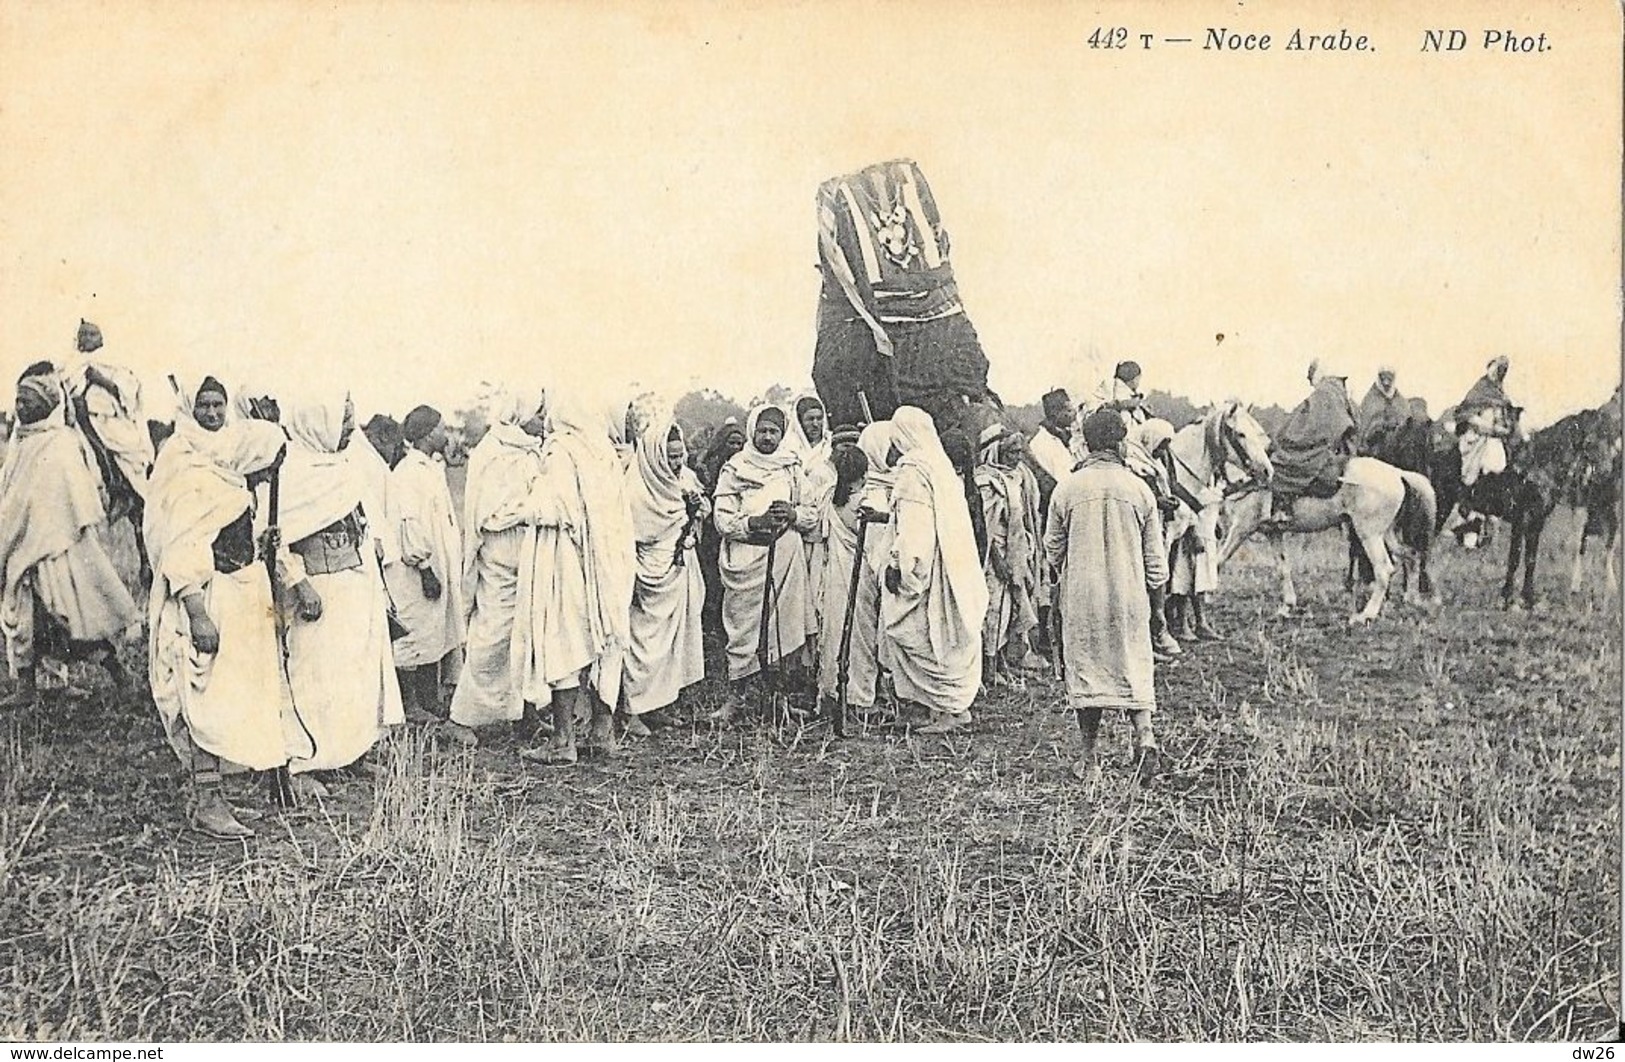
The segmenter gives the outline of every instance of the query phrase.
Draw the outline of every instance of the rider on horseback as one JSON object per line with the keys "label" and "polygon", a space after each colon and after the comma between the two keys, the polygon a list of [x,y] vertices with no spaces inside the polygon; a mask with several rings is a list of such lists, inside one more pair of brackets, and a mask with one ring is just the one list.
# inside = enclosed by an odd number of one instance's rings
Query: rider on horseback
{"label": "rider on horseback", "polygon": [[1274,503],[1270,523],[1289,527],[1293,521],[1293,504],[1298,496],[1331,497],[1337,493],[1343,468],[1354,453],[1359,417],[1346,391],[1346,377],[1316,360],[1309,365],[1308,378],[1313,387],[1311,394],[1295,409],[1275,439],[1270,457],[1275,469],[1271,484]]}
{"label": "rider on horseback", "polygon": [[1472,387],[1454,411],[1454,428],[1461,457],[1461,480],[1463,491],[1458,503],[1461,519],[1454,530],[1468,549],[1488,542],[1488,524],[1478,513],[1485,507],[1484,491],[1495,493],[1515,448],[1525,437],[1520,421],[1521,408],[1513,404],[1503,388],[1509,365],[1508,356],[1500,355],[1488,363],[1487,371]]}
{"label": "rider on horseback", "polygon": [[1519,421],[1520,408],[1514,405],[1503,388],[1510,362],[1507,356],[1501,355],[1489,362],[1486,374],[1476,382],[1456,408],[1456,427],[1462,459],[1462,483],[1470,488],[1482,474],[1494,474],[1504,471],[1508,464],[1508,449],[1523,438]]}

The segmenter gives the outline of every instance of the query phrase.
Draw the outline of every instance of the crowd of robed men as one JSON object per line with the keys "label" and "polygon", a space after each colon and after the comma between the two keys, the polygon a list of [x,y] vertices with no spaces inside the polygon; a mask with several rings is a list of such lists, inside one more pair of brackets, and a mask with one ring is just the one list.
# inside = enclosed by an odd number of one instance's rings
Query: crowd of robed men
{"label": "crowd of robed men", "polygon": [[[1223,495],[1179,488],[1168,446],[1174,427],[1148,410],[1137,364],[1124,361],[1081,408],[1059,388],[1043,396],[1044,421],[1030,437],[994,422],[972,440],[906,405],[886,421],[831,428],[816,394],[754,408],[743,425],[730,420],[696,456],[668,407],[562,389],[494,395],[491,427],[469,454],[460,512],[447,482],[445,417],[430,405],[358,424],[342,387],[171,382],[176,409],[166,438],[146,430],[135,376],[103,359],[101,332],[82,321],[76,363],[36,362],[18,380],[13,433],[0,476],[0,619],[16,701],[35,699],[41,660],[89,655],[122,679],[114,642],[145,631],[150,689],[169,741],[188,773],[188,821],[219,838],[253,834],[223,793],[224,774],[267,771],[284,803],[323,794],[325,773],[355,767],[394,728],[412,721],[468,746],[489,726],[533,719],[536,739],[521,758],[560,767],[671,722],[666,714],[705,673],[707,628],[721,644],[730,696],[712,718],[722,724],[755,707],[799,715],[823,699],[941,735],[972,725],[971,707],[983,689],[1057,668],[1080,733],[1079,777],[1099,778],[1097,738],[1104,711],[1125,711],[1142,779],[1160,771],[1153,669],[1182,652],[1180,641],[1219,637],[1202,606],[1217,585],[1216,534]],[[1338,375],[1315,365],[1311,392],[1275,440],[1290,491],[1320,491],[1352,446],[1403,436],[1418,420],[1386,369],[1356,411]],[[1515,424],[1499,358],[1459,407],[1463,454],[1485,469]],[[151,571],[149,600],[139,606],[110,559],[109,519],[137,521]]]}

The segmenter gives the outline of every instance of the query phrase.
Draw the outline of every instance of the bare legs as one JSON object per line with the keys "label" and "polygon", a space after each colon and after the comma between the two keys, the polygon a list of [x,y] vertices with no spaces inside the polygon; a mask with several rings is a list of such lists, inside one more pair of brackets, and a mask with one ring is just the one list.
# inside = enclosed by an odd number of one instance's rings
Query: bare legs
{"label": "bare legs", "polygon": [[[1127,712],[1133,733],[1132,744],[1133,756],[1141,783],[1148,784],[1162,769],[1162,758],[1154,730],[1151,711],[1147,709],[1136,709]],[[1073,774],[1092,785],[1101,781],[1101,768],[1098,750],[1098,736],[1104,709],[1087,708],[1074,711],[1079,725],[1082,758],[1073,766]]]}

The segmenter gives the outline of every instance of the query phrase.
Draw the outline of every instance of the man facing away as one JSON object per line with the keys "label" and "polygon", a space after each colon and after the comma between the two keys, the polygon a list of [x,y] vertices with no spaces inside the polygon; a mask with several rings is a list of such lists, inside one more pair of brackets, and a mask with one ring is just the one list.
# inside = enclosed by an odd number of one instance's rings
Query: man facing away
{"label": "man facing away", "polygon": [[1091,785],[1101,778],[1096,738],[1104,711],[1125,711],[1132,725],[1135,757],[1142,782],[1149,782],[1162,767],[1152,721],[1155,705],[1149,592],[1162,588],[1168,575],[1160,512],[1151,489],[1126,466],[1121,450],[1128,432],[1118,411],[1098,410],[1086,420],[1083,431],[1090,451],[1078,470],[1057,486],[1049,507],[1043,544],[1050,566],[1057,570],[1056,601],[1060,609],[1066,694],[1064,707],[1077,715],[1084,754],[1072,770]]}
{"label": "man facing away", "polygon": [[1313,391],[1291,414],[1275,439],[1271,455],[1276,472],[1270,484],[1274,501],[1273,523],[1290,527],[1295,499],[1300,496],[1330,498],[1338,492],[1343,469],[1354,452],[1358,428],[1358,415],[1347,393],[1345,376],[1316,359],[1309,365],[1308,376]]}

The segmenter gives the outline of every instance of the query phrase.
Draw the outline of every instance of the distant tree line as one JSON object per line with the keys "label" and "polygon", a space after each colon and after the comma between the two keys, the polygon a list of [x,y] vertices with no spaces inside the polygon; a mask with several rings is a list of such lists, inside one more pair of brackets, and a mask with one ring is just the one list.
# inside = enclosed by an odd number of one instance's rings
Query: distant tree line
{"label": "distant tree line", "polygon": [[[783,404],[792,400],[799,391],[777,384],[744,404],[715,389],[708,388],[691,391],[677,400],[673,407],[673,415],[686,434],[691,453],[703,452],[720,426],[731,417],[744,424],[749,409],[764,403]],[[456,410],[449,419],[452,429],[454,459],[472,449],[489,428],[486,397],[490,386],[483,384],[474,401]],[[1147,404],[1155,415],[1169,421],[1177,430],[1199,419],[1208,407],[1199,405],[1184,396],[1161,390],[1147,391]],[[1006,405],[1004,415],[1006,423],[1027,433],[1034,431],[1042,420],[1042,405],[1037,401],[1021,405]],[[1251,407],[1253,414],[1265,431],[1273,435],[1285,421],[1289,412],[1276,405]]]}

